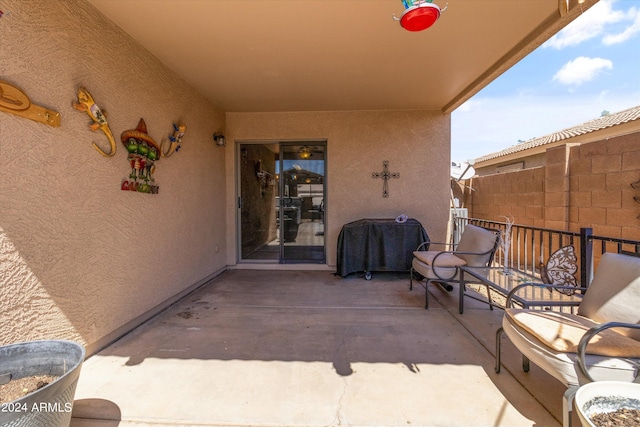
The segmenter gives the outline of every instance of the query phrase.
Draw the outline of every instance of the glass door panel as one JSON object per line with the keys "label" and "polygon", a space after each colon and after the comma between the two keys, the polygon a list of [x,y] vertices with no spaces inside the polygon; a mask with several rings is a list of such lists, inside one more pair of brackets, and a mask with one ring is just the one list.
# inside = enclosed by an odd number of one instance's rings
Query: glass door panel
{"label": "glass door panel", "polygon": [[276,142],[271,144],[240,144],[239,168],[240,176],[238,205],[239,209],[240,237],[240,259],[267,262],[280,262],[280,244],[278,239],[277,216],[277,208],[276,203],[278,192],[278,185],[276,171],[279,164],[279,146]]}
{"label": "glass door panel", "polygon": [[303,263],[326,263],[324,229],[325,205],[325,161],[326,141],[302,143],[240,143],[239,168],[240,174],[238,206],[239,210],[240,260],[250,262]]}
{"label": "glass door panel", "polygon": [[281,147],[281,171],[279,175],[281,194],[279,200],[280,214],[283,219],[280,223],[280,236],[283,247],[282,256],[282,262],[287,263],[303,262],[308,263],[325,263],[324,219],[325,207],[325,142],[317,142],[301,143],[283,143]]}

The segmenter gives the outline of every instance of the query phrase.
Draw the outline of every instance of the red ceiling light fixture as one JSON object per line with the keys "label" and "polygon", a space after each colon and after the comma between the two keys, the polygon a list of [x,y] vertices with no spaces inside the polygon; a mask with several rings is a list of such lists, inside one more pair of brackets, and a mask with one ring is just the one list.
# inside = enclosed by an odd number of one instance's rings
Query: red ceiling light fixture
{"label": "red ceiling light fixture", "polygon": [[444,9],[440,9],[440,7],[432,2],[434,0],[401,0],[406,9],[400,18],[394,17],[394,19],[400,21],[400,25],[405,29],[409,31],[416,32],[424,30],[432,26],[438,19],[442,11],[446,10],[447,6]]}

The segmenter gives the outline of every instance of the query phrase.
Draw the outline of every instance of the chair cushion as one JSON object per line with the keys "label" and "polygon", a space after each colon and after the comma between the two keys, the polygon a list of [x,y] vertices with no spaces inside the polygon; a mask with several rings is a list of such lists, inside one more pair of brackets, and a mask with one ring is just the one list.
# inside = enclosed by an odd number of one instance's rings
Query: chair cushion
{"label": "chair cushion", "polygon": [[[607,252],[603,254],[593,279],[579,307],[578,314],[600,323],[614,321],[629,323],[640,323],[640,269],[640,258],[627,255]],[[640,341],[640,330],[626,329],[620,329],[620,333]]]}
{"label": "chair cushion", "polygon": [[[491,251],[495,247],[498,236],[496,233],[481,227],[467,224],[464,229],[462,236],[458,245],[455,251],[464,252],[483,253]],[[465,259],[468,266],[485,266],[491,257],[491,253],[481,255],[477,255],[459,254],[459,257]]]}
{"label": "chair cushion", "polygon": [[[450,253],[442,253],[436,260],[436,267],[454,267],[466,265],[466,261],[455,255]],[[433,265],[433,260],[437,255],[441,253],[440,251],[414,251],[413,254],[415,258],[428,265]]]}
{"label": "chair cushion", "polygon": [[[537,338],[518,325],[512,322],[510,317],[505,315],[503,319],[502,324],[505,334],[516,348],[532,362],[567,386],[576,385],[580,383],[575,367],[577,357],[576,353],[566,353],[557,351],[545,345]],[[590,354],[585,354],[585,361],[593,378],[601,380],[605,379],[610,380],[629,382],[634,381],[636,369],[631,359],[623,358],[615,358]]]}
{"label": "chair cushion", "polygon": [[[522,328],[535,337],[548,347],[556,351],[576,353],[579,341],[590,328],[599,324],[579,315],[549,311],[522,309],[506,309],[505,314],[512,323]],[[592,339],[587,348],[587,353],[605,356],[618,357],[640,357],[640,342],[610,329],[602,332]]]}
{"label": "chair cushion", "polygon": [[[412,261],[412,268],[421,275],[428,279],[437,279],[449,281],[450,280],[454,281],[458,280],[458,269],[454,267],[440,267],[436,266],[435,272],[431,265],[428,264],[415,257],[414,257]],[[440,257],[437,261],[439,266]]]}

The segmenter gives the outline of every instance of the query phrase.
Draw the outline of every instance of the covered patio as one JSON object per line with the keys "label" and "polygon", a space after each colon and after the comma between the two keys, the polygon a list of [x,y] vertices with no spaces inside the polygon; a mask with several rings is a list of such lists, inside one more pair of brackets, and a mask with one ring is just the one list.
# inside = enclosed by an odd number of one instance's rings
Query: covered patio
{"label": "covered patio", "polygon": [[[59,116],[60,127],[1,113],[0,188],[0,319],[3,325],[0,344],[43,339],[66,339],[81,342],[89,356],[82,370],[73,413],[73,426],[159,426],[480,425],[484,426],[555,425],[561,417],[562,386],[535,368],[522,374],[518,355],[506,347],[504,373],[493,373],[493,336],[503,314],[471,300],[463,317],[456,313],[457,296],[431,289],[433,306],[425,312],[423,290],[409,291],[407,275],[382,274],[371,281],[335,277],[337,239],[343,225],[362,218],[394,218],[402,213],[423,223],[432,241],[445,241],[450,210],[451,112],[594,4],[597,0],[456,0],[427,33],[407,33],[391,16],[403,13],[400,0],[208,1],[4,0],[0,57],[9,58],[0,78]],[[245,169],[258,190],[252,195],[275,218],[264,187],[275,187],[274,156],[254,159],[242,153],[243,144],[310,144],[327,148],[321,220],[324,256],[319,264],[286,263],[281,259],[255,262],[242,256],[242,211],[241,172]],[[180,123],[187,125],[180,151],[158,160],[153,195],[132,191],[127,181],[135,172],[123,134],[140,131],[140,118],[146,122],[144,133],[162,149]],[[108,123],[117,144],[106,133],[90,131],[91,115],[73,108],[82,87],[95,97],[95,105],[109,112]],[[385,197],[381,180],[372,179],[386,161],[397,176]]]}
{"label": "covered patio", "polygon": [[[597,2],[593,0],[546,0],[522,2],[458,0],[425,32],[409,32],[392,19],[404,11],[401,0],[351,1],[226,1],[128,1],[68,0],[52,2],[7,0],[3,3],[1,56],[11,58],[1,78],[34,102],[60,114],[60,127],[1,112],[2,142],[0,161],[1,235],[5,257],[0,305],[7,326],[0,340],[5,343],[54,337],[76,340],[94,353],[202,284],[229,269],[335,271],[337,241],[342,225],[364,218],[395,218],[402,213],[421,222],[432,241],[445,242],[450,211],[450,112]],[[275,197],[288,195],[277,181],[273,146],[323,146],[323,176],[322,219],[320,263],[287,263],[285,259],[255,260],[240,252],[246,236],[255,241],[255,247],[267,245],[276,222]],[[141,194],[128,182],[135,167],[121,138],[137,130],[141,117],[148,135],[166,152],[175,124],[187,126],[179,152],[155,160],[154,194]],[[90,116],[73,108],[80,88],[91,93],[97,107],[103,109],[116,142],[111,152],[106,134],[89,131]],[[396,177],[384,193],[382,179],[372,179],[385,163]],[[249,200],[261,208],[262,217],[241,210]],[[243,148],[252,144],[269,147],[254,156]],[[239,177],[246,170],[246,182]]]}
{"label": "covered patio", "polygon": [[547,426],[560,425],[563,386],[534,365],[529,373],[522,372],[520,355],[508,344],[502,349],[505,368],[499,375],[494,372],[493,337],[503,313],[469,298],[464,315],[458,314],[456,292],[450,294],[432,286],[430,310],[424,310],[424,288],[408,289],[408,275],[396,273],[377,274],[370,282],[353,274],[344,280],[326,272],[296,271],[264,272],[259,275],[244,269],[222,274],[85,362],[76,394],[72,427],[156,425],[177,426],[321,426],[331,425],[374,426]]}

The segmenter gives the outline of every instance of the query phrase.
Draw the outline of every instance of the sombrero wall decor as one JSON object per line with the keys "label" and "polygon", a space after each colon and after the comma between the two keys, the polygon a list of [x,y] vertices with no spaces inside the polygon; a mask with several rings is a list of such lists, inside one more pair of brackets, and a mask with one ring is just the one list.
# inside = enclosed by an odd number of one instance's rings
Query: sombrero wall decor
{"label": "sombrero wall decor", "polygon": [[409,31],[416,32],[424,30],[432,26],[439,18],[442,11],[446,10],[447,6],[443,9],[442,9],[431,0],[401,0],[406,9],[400,18],[398,18],[394,15],[395,20],[400,21],[400,25],[405,29]]}
{"label": "sombrero wall decor", "polygon": [[155,168],[154,162],[160,159],[161,153],[160,146],[148,135],[145,121],[141,118],[136,129],[126,130],[121,135],[121,141],[129,153],[127,158],[130,164],[131,169],[131,173],[128,178],[123,181],[121,188],[123,190],[140,192],[145,193],[157,194],[159,189],[155,182],[153,175]]}
{"label": "sombrero wall decor", "polygon": [[[180,121],[173,123],[173,133],[159,144],[149,135],[145,120],[141,117],[136,128],[127,130],[121,133],[120,139],[127,152],[127,160],[131,169],[130,175],[122,181],[121,190],[152,194],[158,194],[159,188],[154,177],[156,162],[163,158],[169,157],[180,149],[187,127],[184,122]],[[109,158],[115,156],[117,147],[116,141],[107,120],[107,113],[98,106],[92,96],[86,88],[80,86],[77,92],[78,101],[72,101],[72,107],[88,114],[93,121],[89,127],[94,132],[100,130],[106,135],[110,146],[108,151],[104,150],[93,142],[94,149],[104,156]],[[56,127],[60,125],[60,114],[35,105],[32,111],[27,111],[30,105],[29,100],[22,91],[0,81],[0,99],[10,103],[12,108],[20,112],[22,116],[47,123]],[[4,111],[2,103],[0,101],[0,111]]]}

